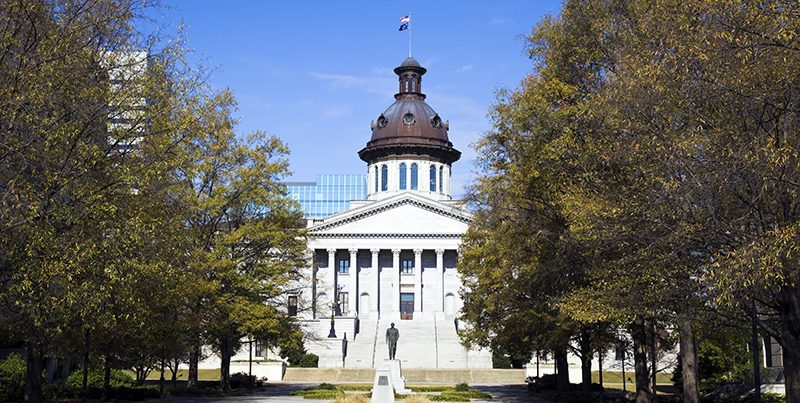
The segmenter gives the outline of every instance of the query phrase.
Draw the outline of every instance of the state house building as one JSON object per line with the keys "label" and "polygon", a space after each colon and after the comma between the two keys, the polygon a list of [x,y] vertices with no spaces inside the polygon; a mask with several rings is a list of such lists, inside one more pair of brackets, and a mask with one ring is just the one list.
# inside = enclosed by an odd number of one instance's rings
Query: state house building
{"label": "state house building", "polygon": [[[305,348],[320,356],[319,367],[375,367],[389,356],[384,335],[392,322],[400,331],[397,356],[404,368],[491,368],[491,355],[486,351],[467,351],[458,343],[456,319],[462,304],[459,294],[461,283],[456,267],[460,241],[471,220],[471,214],[451,198],[451,168],[461,155],[448,139],[449,124],[426,103],[421,85],[426,69],[410,57],[394,70],[399,77],[399,89],[394,102],[371,123],[371,138],[357,154],[367,165],[367,175],[319,175],[316,183],[288,183],[292,195],[302,203],[308,219],[314,262],[305,275],[312,280],[290,304],[299,305],[298,316],[311,336]],[[366,196],[343,205],[341,197],[355,197],[365,190]],[[323,208],[335,208],[335,214],[325,215]],[[336,331],[330,330],[332,314]],[[342,347],[345,336],[348,341],[346,351]],[[337,188],[344,192],[336,197]]]}

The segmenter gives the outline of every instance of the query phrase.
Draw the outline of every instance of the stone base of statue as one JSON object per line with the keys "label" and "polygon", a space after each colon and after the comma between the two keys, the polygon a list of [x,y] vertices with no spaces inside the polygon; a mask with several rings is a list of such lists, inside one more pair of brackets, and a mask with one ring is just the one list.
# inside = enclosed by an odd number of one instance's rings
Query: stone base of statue
{"label": "stone base of statue", "polygon": [[409,394],[413,392],[409,389],[405,389],[405,379],[401,375],[401,364],[400,360],[396,360],[385,359],[383,365],[384,366],[389,366],[390,372],[392,378],[392,382],[395,392],[401,394]]}
{"label": "stone base of statue", "polygon": [[401,374],[401,366],[399,360],[390,360],[386,359],[376,370],[375,378],[373,386],[371,403],[375,403],[394,402],[394,394],[409,394],[414,393],[409,389],[405,389],[405,381]]}
{"label": "stone base of statue", "polygon": [[375,378],[372,391],[371,403],[393,403],[395,400],[391,371],[389,367],[381,364],[376,370]]}

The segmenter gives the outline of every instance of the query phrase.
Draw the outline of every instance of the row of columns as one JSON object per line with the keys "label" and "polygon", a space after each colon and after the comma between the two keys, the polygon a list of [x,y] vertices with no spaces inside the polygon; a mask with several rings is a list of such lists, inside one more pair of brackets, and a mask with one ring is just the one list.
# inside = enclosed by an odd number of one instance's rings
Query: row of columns
{"label": "row of columns", "polygon": [[[360,296],[358,292],[358,277],[357,248],[349,248],[349,290],[350,306],[356,308],[351,310],[351,314],[365,309],[360,306]],[[379,271],[379,254],[381,249],[371,248],[371,271],[370,304],[369,311],[378,313],[379,309],[380,280]],[[393,256],[392,263],[392,312],[398,314],[400,310],[400,284],[401,274],[400,257],[401,249],[395,248],[391,250]],[[417,247],[414,251],[414,294],[415,312],[422,312],[421,288],[422,282],[422,257],[423,249]],[[443,261],[444,249],[435,249],[436,261],[435,276],[438,282],[432,285],[438,290],[438,295],[435,299],[435,311],[444,311],[444,300]],[[327,248],[328,258],[328,269],[326,281],[331,294],[331,298],[335,298],[337,290],[335,290],[336,278],[338,271],[336,263],[336,248]]]}

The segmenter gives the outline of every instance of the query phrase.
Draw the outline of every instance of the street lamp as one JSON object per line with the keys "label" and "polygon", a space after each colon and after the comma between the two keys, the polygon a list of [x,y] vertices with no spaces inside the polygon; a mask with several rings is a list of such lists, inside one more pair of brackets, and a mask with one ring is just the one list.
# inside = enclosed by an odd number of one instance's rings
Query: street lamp
{"label": "street lamp", "polygon": [[336,338],[334,318],[335,315],[338,298],[338,293],[334,293],[334,300],[331,304],[331,326],[328,338]]}

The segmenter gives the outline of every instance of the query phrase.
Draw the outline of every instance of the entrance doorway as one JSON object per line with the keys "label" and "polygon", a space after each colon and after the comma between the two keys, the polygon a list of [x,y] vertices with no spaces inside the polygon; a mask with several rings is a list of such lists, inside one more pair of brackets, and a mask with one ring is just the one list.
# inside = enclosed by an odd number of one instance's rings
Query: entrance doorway
{"label": "entrance doorway", "polygon": [[400,293],[400,304],[401,320],[409,320],[413,319],[414,305],[414,293]]}

